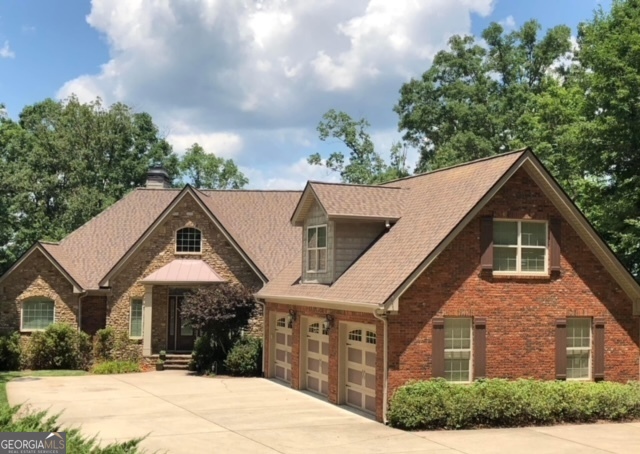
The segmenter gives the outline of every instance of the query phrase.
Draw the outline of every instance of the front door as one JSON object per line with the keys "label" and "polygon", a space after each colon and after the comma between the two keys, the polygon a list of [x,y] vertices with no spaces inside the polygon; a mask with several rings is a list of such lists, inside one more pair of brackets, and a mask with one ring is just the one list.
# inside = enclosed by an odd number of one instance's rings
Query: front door
{"label": "front door", "polygon": [[195,334],[194,330],[188,322],[182,318],[181,311],[184,300],[184,295],[187,291],[179,290],[171,290],[169,298],[168,331],[168,350],[181,351],[192,351],[195,340]]}

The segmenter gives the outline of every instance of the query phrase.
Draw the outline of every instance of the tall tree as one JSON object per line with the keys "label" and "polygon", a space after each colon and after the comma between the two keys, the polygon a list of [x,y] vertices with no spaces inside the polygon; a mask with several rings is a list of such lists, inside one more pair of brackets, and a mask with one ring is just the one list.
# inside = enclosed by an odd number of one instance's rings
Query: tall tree
{"label": "tall tree", "polygon": [[614,0],[610,11],[598,10],[591,21],[580,25],[578,35],[578,60],[582,69],[581,78],[581,90],[586,94],[583,109],[583,114],[587,122],[582,131],[582,155],[589,177],[584,192],[589,195],[592,202],[586,209],[589,216],[625,263],[636,275],[640,274],[640,34],[640,0]]}
{"label": "tall tree", "polygon": [[99,99],[89,103],[81,103],[75,96],[62,101],[47,100],[25,107],[16,122],[6,118],[0,119],[0,159],[7,174],[3,183],[5,200],[0,200],[0,214],[10,228],[1,239],[0,270],[4,268],[35,241],[41,239],[58,240],[103,210],[133,188],[144,184],[149,163],[162,162],[172,176],[176,175],[178,161],[169,144],[159,136],[158,130],[148,113],[134,113],[128,106],[119,103],[105,108]]}
{"label": "tall tree", "polygon": [[[560,58],[571,50],[570,29],[565,26],[553,27],[541,39],[538,35],[541,26],[535,21],[529,21],[518,30],[506,34],[501,24],[493,23],[481,34],[487,45],[482,45],[472,36],[453,36],[449,42],[449,50],[441,51],[435,56],[432,66],[418,79],[414,79],[402,86],[400,100],[394,109],[399,116],[399,129],[404,132],[404,139],[417,148],[421,154],[418,170],[422,171],[488,156],[521,145],[519,119],[527,112],[535,97],[546,91],[547,75]],[[562,71],[556,71],[558,77],[562,76]]]}
{"label": "tall tree", "polygon": [[319,153],[312,154],[307,161],[313,165],[324,165],[329,169],[339,173],[343,182],[359,184],[371,184],[383,182],[408,175],[408,171],[406,167],[406,149],[400,144],[394,144],[390,151],[390,163],[388,164],[375,150],[374,144],[367,130],[370,125],[365,119],[355,120],[345,112],[332,110],[325,113],[317,128],[320,140],[325,141],[331,138],[339,140],[349,151],[348,160],[342,151],[332,152],[325,162]]}
{"label": "tall tree", "polygon": [[179,165],[182,177],[190,180],[193,186],[197,188],[216,189],[241,189],[248,183],[248,179],[239,169],[233,160],[217,157],[211,153],[207,153],[199,144],[194,143],[186,152],[180,161]]}

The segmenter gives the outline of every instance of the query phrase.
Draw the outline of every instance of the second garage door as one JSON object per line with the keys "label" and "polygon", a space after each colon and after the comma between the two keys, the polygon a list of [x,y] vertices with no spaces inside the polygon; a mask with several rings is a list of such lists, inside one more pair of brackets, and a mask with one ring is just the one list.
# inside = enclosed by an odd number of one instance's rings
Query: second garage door
{"label": "second garage door", "polygon": [[345,402],[349,405],[374,413],[376,409],[376,347],[377,339],[375,325],[347,325],[345,352],[345,362],[344,369],[346,373],[345,382]]}
{"label": "second garage door", "polygon": [[306,339],[304,340],[306,377],[306,389],[325,396],[328,394],[328,372],[329,350],[329,341],[328,330],[321,319],[307,319],[306,327]]}

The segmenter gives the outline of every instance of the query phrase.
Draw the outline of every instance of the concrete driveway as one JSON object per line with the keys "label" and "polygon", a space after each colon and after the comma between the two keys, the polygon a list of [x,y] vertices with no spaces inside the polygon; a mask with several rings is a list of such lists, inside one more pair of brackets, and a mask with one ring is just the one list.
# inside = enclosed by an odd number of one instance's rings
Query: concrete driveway
{"label": "concrete driveway", "polygon": [[310,395],[294,391],[269,380],[192,377],[182,372],[165,371],[139,374],[104,376],[58,377],[14,380],[7,385],[10,404],[26,403],[33,409],[49,409],[53,412],[65,411],[60,419],[67,425],[80,426],[86,435],[97,435],[105,441],[123,440],[149,434],[141,446],[152,452],[189,453],[374,453],[532,453],[640,453],[640,422],[619,424],[573,425],[540,428],[421,432],[408,433],[386,427],[347,409],[331,405]]}

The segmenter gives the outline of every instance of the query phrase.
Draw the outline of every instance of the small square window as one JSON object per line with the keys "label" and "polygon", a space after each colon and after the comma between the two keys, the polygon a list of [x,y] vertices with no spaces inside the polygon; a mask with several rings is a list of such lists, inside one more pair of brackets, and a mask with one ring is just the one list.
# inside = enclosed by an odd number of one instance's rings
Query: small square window
{"label": "small square window", "polygon": [[547,243],[547,223],[535,221],[493,221],[493,268],[494,272],[507,274],[511,273],[542,274],[547,271],[547,258],[548,254]]}
{"label": "small square window", "polygon": [[176,253],[201,253],[201,231],[197,229],[193,228],[182,228],[176,232]]}

